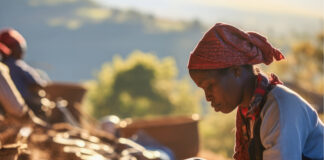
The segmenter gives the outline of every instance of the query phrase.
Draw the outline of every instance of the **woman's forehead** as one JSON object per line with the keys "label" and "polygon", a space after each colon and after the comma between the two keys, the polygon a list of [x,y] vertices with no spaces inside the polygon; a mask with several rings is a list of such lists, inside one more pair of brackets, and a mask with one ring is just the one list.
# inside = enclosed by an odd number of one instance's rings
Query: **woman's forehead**
{"label": "woman's forehead", "polygon": [[215,70],[189,70],[189,73],[191,77],[195,82],[198,86],[207,81],[210,81],[211,79],[216,80],[221,75]]}
{"label": "woman's forehead", "polygon": [[202,77],[210,77],[219,76],[220,73],[216,70],[215,69],[213,70],[189,70],[190,75],[192,75]]}

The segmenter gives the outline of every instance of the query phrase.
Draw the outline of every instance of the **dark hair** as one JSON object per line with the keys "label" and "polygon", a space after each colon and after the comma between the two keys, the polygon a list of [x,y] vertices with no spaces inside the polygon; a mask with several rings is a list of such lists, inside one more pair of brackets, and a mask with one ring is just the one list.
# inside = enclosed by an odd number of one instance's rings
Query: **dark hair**
{"label": "dark hair", "polygon": [[[247,70],[251,71],[253,74],[255,67],[253,65],[248,64],[244,65],[241,66]],[[227,67],[227,68],[216,69],[213,71],[216,71],[220,74],[226,74],[230,68],[231,67]]]}

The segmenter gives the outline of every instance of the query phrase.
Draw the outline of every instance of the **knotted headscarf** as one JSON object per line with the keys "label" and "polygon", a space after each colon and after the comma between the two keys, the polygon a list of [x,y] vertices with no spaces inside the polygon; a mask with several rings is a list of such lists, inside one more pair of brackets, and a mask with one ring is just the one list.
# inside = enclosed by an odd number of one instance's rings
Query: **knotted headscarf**
{"label": "knotted headscarf", "polygon": [[218,23],[210,29],[203,37],[198,44],[191,54],[188,65],[188,69],[214,69],[225,68],[230,67],[235,65],[256,64],[263,63],[268,65],[274,60],[272,59],[280,60],[285,58],[280,51],[272,47],[266,38],[254,32],[245,32],[238,29],[230,25],[221,23]]}

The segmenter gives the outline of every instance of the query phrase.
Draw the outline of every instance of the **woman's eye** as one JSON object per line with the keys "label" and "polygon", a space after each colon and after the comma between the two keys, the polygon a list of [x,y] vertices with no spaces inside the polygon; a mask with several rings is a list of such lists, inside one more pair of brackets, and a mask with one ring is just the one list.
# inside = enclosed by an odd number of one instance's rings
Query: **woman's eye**
{"label": "woman's eye", "polygon": [[205,89],[208,90],[209,90],[213,87],[212,86],[210,83],[209,85],[207,85]]}

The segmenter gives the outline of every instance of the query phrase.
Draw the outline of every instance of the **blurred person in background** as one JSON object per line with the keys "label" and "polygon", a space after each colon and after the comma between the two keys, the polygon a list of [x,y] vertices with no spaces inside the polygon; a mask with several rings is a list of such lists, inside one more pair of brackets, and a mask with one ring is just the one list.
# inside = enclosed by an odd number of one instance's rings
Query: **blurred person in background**
{"label": "blurred person in background", "polygon": [[[2,115],[5,115],[9,117],[11,116],[19,118],[23,116],[27,111],[27,107],[24,101],[19,92],[15,86],[9,75],[9,70],[6,65],[0,62],[0,112],[2,112]],[[3,116],[2,119],[4,118]]]}
{"label": "blurred person in background", "polygon": [[280,51],[272,47],[266,38],[254,32],[244,32],[230,25],[220,23],[216,23],[203,37],[190,55],[188,66],[190,76],[197,86],[204,90],[206,99],[211,105],[216,112],[230,113],[237,108],[236,127],[236,139],[234,159],[239,160],[274,160],[306,160],[310,159],[315,160],[321,160],[324,158],[323,153],[323,138],[324,127],[316,112],[309,103],[296,93],[283,85],[281,81],[273,74],[268,76],[261,72],[255,65],[260,63],[269,64],[276,60],[285,59]]}
{"label": "blurred person in background", "polygon": [[[21,125],[26,124],[30,122],[33,122],[37,124],[42,126],[46,126],[45,122],[44,122],[34,115],[34,114],[26,105],[24,100],[19,92],[16,87],[9,74],[9,70],[7,66],[0,62],[0,125],[2,128],[6,124],[12,126],[13,124],[17,124]],[[2,52],[7,50],[7,48],[0,43],[0,48],[1,46],[0,53],[3,54],[7,54],[7,52]],[[1,55],[0,57],[0,61],[2,59]]]}
{"label": "blurred person in background", "polygon": [[4,29],[0,31],[0,49],[3,57],[2,62],[7,65],[10,71],[10,76],[26,103],[33,111],[37,115],[44,119],[46,117],[44,113],[41,109],[42,104],[40,100],[41,98],[39,94],[40,89],[41,89],[47,85],[47,81],[41,78],[37,71],[26,63],[23,59],[27,46],[26,41],[22,35],[17,31],[13,29],[9,28],[10,29]]}

